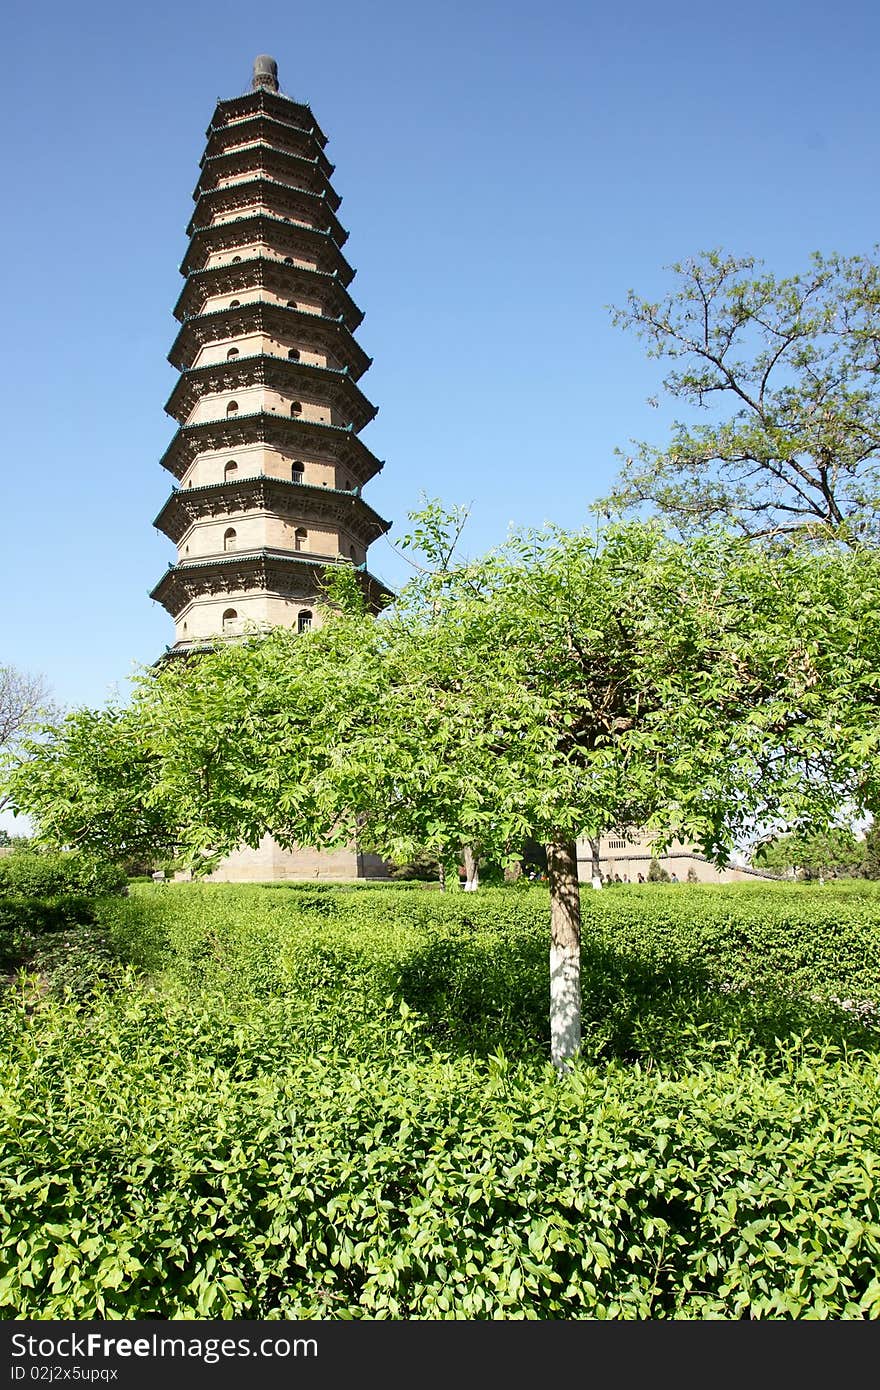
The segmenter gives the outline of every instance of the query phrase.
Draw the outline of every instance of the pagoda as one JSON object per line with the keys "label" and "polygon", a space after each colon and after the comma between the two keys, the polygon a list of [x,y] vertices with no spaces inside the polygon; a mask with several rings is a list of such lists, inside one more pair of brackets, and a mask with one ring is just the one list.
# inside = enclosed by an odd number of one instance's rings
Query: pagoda
{"label": "pagoda", "polygon": [[[337,218],[341,197],[333,190],[325,137],[308,106],[280,92],[276,62],[266,55],[256,58],[250,93],[218,102],[209,126],[181,272],[186,280],[174,311],[181,325],[168,358],[180,374],[165,407],[179,426],[160,462],[176,481],[154,524],[176,544],[177,557],[150,593],[175,619],[175,639],[165,657],[182,656],[255,631],[283,625],[304,633],[313,624],[328,567],[353,566],[371,611],[378,611],[390,595],[367,567],[368,546],[390,528],[362,497],[363,488],[383,467],[359,435],[377,412],[358,384],[372,361],[353,337],[364,316],[349,293],[354,271],[342,252],[348,235]],[[243,847],[227,858],[209,877],[234,881],[316,878],[355,878],[384,874],[382,861],[353,845],[341,851],[282,850],[267,833],[258,849]]]}
{"label": "pagoda", "polygon": [[390,527],[363,499],[362,490],[383,466],[359,436],[377,412],[358,384],[372,361],[353,337],[364,316],[349,294],[354,272],[341,251],[348,236],[337,218],[341,197],[333,190],[325,137],[308,106],[281,93],[274,59],[257,57],[250,93],[217,103],[209,128],[181,272],[186,280],[174,311],[181,325],[168,358],[180,374],[165,407],[179,427],[160,462],[176,481],[154,524],[177,546],[177,557],[151,592],[175,620],[175,641],[168,653],[183,654],[256,629],[283,626],[303,631],[311,626],[328,566],[353,565],[371,609],[378,610],[387,596],[367,567],[367,547]]}

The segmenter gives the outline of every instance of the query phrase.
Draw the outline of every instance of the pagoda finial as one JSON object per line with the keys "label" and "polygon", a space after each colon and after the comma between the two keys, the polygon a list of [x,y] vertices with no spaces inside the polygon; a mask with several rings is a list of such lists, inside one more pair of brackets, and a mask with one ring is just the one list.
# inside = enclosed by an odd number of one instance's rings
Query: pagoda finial
{"label": "pagoda finial", "polygon": [[252,89],[257,90],[263,88],[277,92],[279,88],[277,63],[270,55],[258,55],[254,61],[253,68]]}

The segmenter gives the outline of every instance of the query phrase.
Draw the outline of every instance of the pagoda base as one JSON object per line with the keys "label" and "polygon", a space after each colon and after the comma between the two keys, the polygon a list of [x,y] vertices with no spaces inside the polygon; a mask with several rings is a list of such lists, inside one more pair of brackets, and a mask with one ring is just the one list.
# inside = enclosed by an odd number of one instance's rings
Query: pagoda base
{"label": "pagoda base", "polygon": [[[322,881],[327,882],[346,882],[389,878],[388,866],[379,856],[360,852],[352,848],[336,850],[319,850],[308,848],[284,849],[267,833],[256,849],[244,845],[229,855],[201,881],[212,882],[245,883]],[[175,874],[175,880],[185,880],[192,876],[187,873]]]}

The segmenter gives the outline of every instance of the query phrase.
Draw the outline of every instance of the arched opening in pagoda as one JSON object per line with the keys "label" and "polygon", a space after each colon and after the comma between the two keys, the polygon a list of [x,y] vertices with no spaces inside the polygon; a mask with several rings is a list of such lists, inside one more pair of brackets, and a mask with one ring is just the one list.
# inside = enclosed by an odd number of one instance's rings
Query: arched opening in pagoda
{"label": "arched opening in pagoda", "polygon": [[302,483],[304,476],[304,466],[301,461],[295,460],[291,466],[291,480],[295,483]]}
{"label": "arched opening in pagoda", "polygon": [[224,533],[223,541],[225,551],[235,550],[237,544],[237,534],[235,528],[228,528]]}
{"label": "arched opening in pagoda", "polygon": [[298,416],[302,414],[302,403],[298,401],[291,402],[290,410],[291,416]]}
{"label": "arched opening in pagoda", "polygon": [[223,612],[222,619],[222,626],[224,631],[229,631],[237,621],[238,617],[237,610],[230,608]]}
{"label": "arched opening in pagoda", "polygon": [[228,481],[234,478],[238,470],[238,466],[236,461],[228,461],[224,467],[224,481]]}
{"label": "arched opening in pagoda", "polygon": [[311,629],[313,617],[311,611],[305,610],[301,610],[298,616],[297,625],[297,629],[300,634]]}
{"label": "arched opening in pagoda", "polygon": [[227,352],[227,360],[231,360],[239,356],[239,349],[236,347],[230,347]]}
{"label": "arched opening in pagoda", "polygon": [[226,410],[227,416],[231,416],[236,414],[238,410],[238,403],[233,400],[228,403]]}

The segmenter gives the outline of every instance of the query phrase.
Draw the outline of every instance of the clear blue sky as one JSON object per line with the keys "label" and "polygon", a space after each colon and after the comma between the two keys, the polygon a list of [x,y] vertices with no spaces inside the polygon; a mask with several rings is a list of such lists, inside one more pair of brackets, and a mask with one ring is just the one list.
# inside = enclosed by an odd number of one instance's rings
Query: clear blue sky
{"label": "clear blue sky", "polygon": [[[474,506],[467,547],[477,552],[503,538],[509,523],[581,525],[615,473],[614,447],[633,437],[663,437],[661,416],[645,404],[658,385],[656,365],[610,323],[607,308],[629,289],[659,294],[669,262],[712,245],[760,255],[780,274],[800,269],[811,250],[867,251],[880,237],[880,183],[877,170],[880,9],[870,0],[737,4],[468,0],[436,5],[400,0],[338,0],[315,6],[194,0],[133,6],[87,1],[16,6],[6,17],[3,66],[6,215],[0,223],[6,277],[1,661],[44,673],[61,703],[99,703],[172,640],[172,621],[147,595],[174,552],[151,526],[172,481],[157,463],[175,428],[162,409],[176,375],[166,361],[198,163],[215,100],[247,90],[256,53],[276,56],[283,91],[309,103],[327,133],[364,323],[357,337],[375,361],[363,384],[380,413],[363,437],[387,465],[367,494],[400,535],[421,492]],[[381,541],[371,549],[371,567],[392,585],[405,577],[405,564]]]}

